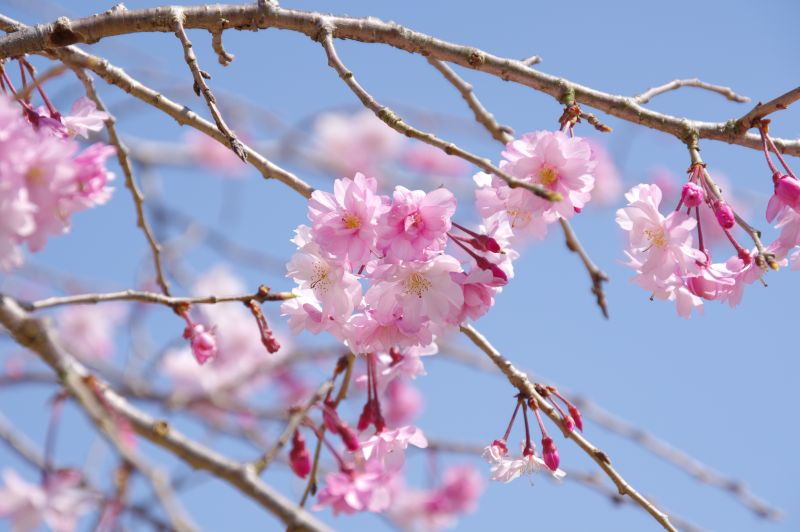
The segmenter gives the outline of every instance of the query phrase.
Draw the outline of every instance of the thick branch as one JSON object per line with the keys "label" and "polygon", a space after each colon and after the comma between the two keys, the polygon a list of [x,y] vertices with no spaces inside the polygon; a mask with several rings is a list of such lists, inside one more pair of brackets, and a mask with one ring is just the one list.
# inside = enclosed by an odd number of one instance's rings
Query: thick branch
{"label": "thick branch", "polygon": [[750,101],[750,98],[737,94],[729,87],[711,84],[695,78],[691,79],[677,79],[660,86],[654,87],[633,98],[634,101],[639,104],[645,104],[657,96],[667,92],[676,90],[683,87],[694,87],[703,89],[717,93],[734,102],[745,103]]}
{"label": "thick branch", "polygon": [[[97,383],[97,396],[103,398],[105,405],[115,414],[127,420],[138,434],[155,444],[169,451],[194,468],[205,470],[235,487],[269,511],[294,530],[309,530],[328,531],[328,527],[259,480],[253,468],[234,461],[188,438],[168,425],[166,421],[155,419],[132,406],[106,384],[94,378]],[[40,356],[57,374],[62,381],[76,382],[82,381],[90,375],[86,368],[72,358],[56,341],[48,326],[42,320],[30,317],[14,300],[0,295],[0,322],[13,336],[17,342]]]}
{"label": "thick branch", "polygon": [[463,325],[460,330],[478,347],[485,353],[507,378],[510,384],[519,390],[524,396],[535,400],[541,411],[587,454],[596,462],[609,478],[613,481],[621,495],[627,495],[644,509],[665,529],[673,532],[677,532],[676,528],[670,523],[668,516],[649,501],[637,491],[612,467],[609,457],[601,450],[597,448],[576,431],[566,431],[563,423],[559,415],[549,403],[543,399],[525,373],[515,368],[511,362],[503,357],[476,329],[469,325]]}
{"label": "thick branch", "polygon": [[[690,134],[756,149],[761,148],[759,135],[745,133],[735,120],[723,123],[702,122],[664,114],[645,108],[629,97],[610,94],[535,70],[523,61],[496,56],[477,48],[450,43],[396,24],[373,18],[341,17],[281,8],[269,2],[261,8],[255,3],[248,4],[182,7],[185,29],[217,30],[222,27],[248,30],[272,27],[300,32],[317,39],[321,21],[331,28],[332,37],[367,42],[381,42],[408,52],[421,54],[483,72],[527,86],[550,95],[560,101],[571,100],[598,109],[618,118],[670,134],[682,140]],[[86,18],[74,20],[62,17],[52,23],[29,28],[25,28],[7,17],[0,16],[0,22],[7,31],[16,31],[0,40],[0,57],[8,57],[81,43],[92,43],[109,36],[140,32],[174,32],[173,7],[158,7],[139,10],[112,11]],[[800,156],[800,140],[774,139],[782,153]]]}

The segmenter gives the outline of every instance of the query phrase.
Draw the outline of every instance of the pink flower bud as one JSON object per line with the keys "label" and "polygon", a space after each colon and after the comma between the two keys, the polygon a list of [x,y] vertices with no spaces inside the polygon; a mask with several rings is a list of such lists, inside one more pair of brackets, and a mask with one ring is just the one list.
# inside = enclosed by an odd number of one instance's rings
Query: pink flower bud
{"label": "pink flower bud", "polygon": [[497,287],[506,285],[508,282],[508,277],[497,265],[488,260],[483,257],[476,257],[477,266],[481,269],[491,271],[493,275],[493,279],[489,286]]}
{"label": "pink flower bud", "polygon": [[339,433],[341,437],[343,442],[348,450],[352,451],[356,451],[360,449],[361,445],[356,434],[347,424],[342,421],[339,427]]}
{"label": "pink flower bud", "polygon": [[311,469],[311,462],[310,455],[306,447],[304,438],[300,432],[296,429],[292,441],[292,447],[290,451],[290,467],[295,474],[301,478],[305,478],[309,473]]}
{"label": "pink flower bud", "polygon": [[551,437],[545,436],[542,440],[542,454],[543,460],[549,469],[553,471],[557,471],[560,461],[560,460],[556,446]]}
{"label": "pink flower bud", "polygon": [[775,181],[775,193],[783,202],[796,209],[800,207],[800,181],[797,180],[787,175],[780,175]]}
{"label": "pink flower bud", "polygon": [[578,409],[573,405],[569,405],[568,408],[570,416],[573,418],[575,425],[579,431],[583,432],[583,426],[582,417]]}
{"label": "pink flower bud", "polygon": [[476,237],[469,240],[468,242],[474,247],[480,251],[486,251],[494,253],[500,253],[502,249],[498,242],[493,238],[486,235],[477,235]]}
{"label": "pink flower bud", "polygon": [[565,428],[568,432],[572,432],[575,429],[576,425],[574,419],[570,416],[569,415],[563,418],[563,422],[565,426]]}
{"label": "pink flower bud", "polygon": [[704,191],[702,187],[690,181],[683,186],[681,197],[683,203],[688,207],[696,207],[703,203],[705,196]]}
{"label": "pink flower bud", "polygon": [[720,200],[715,202],[712,207],[717,220],[721,227],[725,229],[731,229],[735,224],[735,216],[732,208],[728,204]]}
{"label": "pink flower bud", "polygon": [[191,327],[187,327],[184,332],[184,337],[190,339],[190,343],[193,354],[199,364],[203,364],[216,355],[217,351],[217,346],[216,339],[213,333],[200,324],[195,324]]}

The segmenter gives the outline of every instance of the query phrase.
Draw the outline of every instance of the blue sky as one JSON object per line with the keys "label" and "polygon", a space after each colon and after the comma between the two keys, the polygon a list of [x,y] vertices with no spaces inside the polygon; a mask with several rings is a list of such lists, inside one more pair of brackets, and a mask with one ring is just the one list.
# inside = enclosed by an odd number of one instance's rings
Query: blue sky
{"label": "blue sky", "polygon": [[[704,316],[681,320],[670,303],[648,301],[647,293],[628,282],[631,273],[621,265],[623,240],[611,210],[589,210],[572,224],[592,257],[612,278],[606,289],[612,319],[605,321],[594,304],[585,271],[554,230],[545,242],[527,247],[517,264],[517,277],[498,299],[495,309],[476,324],[506,356],[541,379],[560,384],[677,446],[711,467],[739,479],[788,514],[780,524],[761,521],[719,490],[700,484],[636,446],[589,423],[585,435],[608,453],[623,476],[666,508],[710,530],[780,532],[800,529],[800,495],[793,481],[800,473],[793,420],[799,369],[794,332],[800,276],[787,270],[767,276],[769,287],[751,286],[737,309],[709,302]],[[702,120],[721,121],[743,115],[757,100],[767,100],[797,86],[797,4],[787,0],[761,3],[739,1],[605,2],[394,2],[285,0],[282,6],[388,19],[451,41],[470,44],[504,57],[543,56],[539,69],[604,91],[631,95],[673,79],[699,77],[751,97],[754,103],[740,105],[692,88],[661,96],[649,105],[652,109]],[[190,32],[201,62],[213,75],[212,88],[241,95],[290,124],[303,124],[325,109],[354,106],[356,100],[329,67],[319,45],[296,33],[271,30],[262,32],[225,32],[225,46],[237,59],[224,70],[216,64],[207,33]],[[220,229],[236,241],[278,257],[289,257],[291,230],[305,219],[304,200],[277,182],[264,182],[252,171],[243,183],[224,183],[220,177],[193,169],[168,169],[156,175],[164,201]],[[555,484],[536,479],[488,486],[478,512],[461,519],[458,530],[481,531],[494,527],[554,530],[657,530],[650,517],[630,506],[620,507],[574,483]],[[476,125],[455,90],[421,58],[383,46],[348,42],[338,44],[341,57],[378,99],[402,109],[417,109],[451,117],[430,122],[437,133],[496,161],[499,147]],[[119,181],[117,194],[107,206],[76,216],[70,236],[55,239],[32,261],[91,281],[93,290],[129,287],[151,266],[143,239],[134,225],[131,201]],[[418,424],[430,435],[484,445],[501,434],[513,407],[513,390],[503,379],[444,360],[433,360],[419,384],[427,403]],[[115,37],[90,48],[202,113],[203,103],[192,95],[179,43],[170,34]],[[621,168],[627,187],[643,181],[659,166],[681,176],[689,162],[685,147],[674,138],[600,115],[615,131],[603,138]],[[478,73],[460,70],[492,114],[519,132],[553,128],[561,111],[551,97]],[[220,530],[235,522],[237,530],[277,529],[277,522],[230,489],[213,480],[199,481],[185,493],[187,506],[206,530]],[[753,203],[751,218],[764,229],[763,211],[771,186],[763,156],[755,151],[705,140],[700,146],[711,171],[726,175],[735,194]],[[186,131],[100,82],[101,94],[118,113],[122,133],[171,142],[181,141]],[[0,388],[0,410],[39,443],[46,427],[46,389]],[[84,16],[110,8],[112,2],[65,2],[61,11],[43,2],[35,11],[20,1],[0,2],[1,11],[29,23],[49,21],[61,14]],[[81,415],[68,408],[58,456],[62,462],[82,464],[90,448]],[[775,114],[771,132],[781,137],[800,138],[800,110]],[[557,441],[565,467],[593,471],[593,463],[568,442]],[[235,271],[252,284],[265,281],[288,289],[281,273],[242,267]],[[335,520],[322,513],[339,530],[373,530],[384,523],[371,516]],[[264,477],[292,497],[303,488],[279,470]],[[258,137],[275,138],[279,133],[255,114],[243,118]],[[188,257],[199,272],[220,260],[214,253],[200,249]],[[326,186],[331,177],[282,161],[315,186]],[[424,484],[426,461],[422,455],[411,458],[412,478]],[[236,216],[221,216],[224,198],[237,198]],[[64,107],[80,93],[75,84],[60,93]],[[21,464],[0,446],[0,464]],[[217,442],[234,455],[246,457],[247,449]],[[126,1],[128,9],[156,5],[151,1]],[[469,457],[442,457],[442,463],[470,461]],[[154,322],[154,335],[168,337],[169,332]],[[5,342],[0,357],[15,351]],[[165,455],[144,445],[158,459]]]}

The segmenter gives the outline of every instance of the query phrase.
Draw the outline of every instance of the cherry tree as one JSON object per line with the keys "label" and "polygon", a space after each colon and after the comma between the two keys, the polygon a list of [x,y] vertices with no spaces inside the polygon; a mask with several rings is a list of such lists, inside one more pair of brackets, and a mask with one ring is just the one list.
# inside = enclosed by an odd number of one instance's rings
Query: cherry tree
{"label": "cherry tree", "polygon": [[[616,285],[636,288],[636,314],[652,312],[653,343],[704,321],[703,311],[715,301],[740,311],[760,288],[800,267],[800,184],[793,168],[800,141],[775,135],[800,96],[800,88],[766,95],[756,104],[733,89],[696,78],[677,79],[634,94],[617,94],[539,69],[540,57],[515,58],[374,17],[335,15],[261,1],[226,5],[110,7],[89,17],[18,20],[0,12],[0,265],[4,272],[0,310],[4,336],[0,389],[10,396],[0,420],[0,437],[13,460],[0,476],[0,516],[15,530],[117,528],[202,529],[203,505],[188,490],[202,479],[271,515],[258,524],[297,530],[350,529],[367,513],[403,530],[443,530],[493,507],[479,504],[488,485],[535,482],[525,497],[569,497],[560,488],[574,482],[611,501],[640,509],[652,528],[700,530],[694,521],[656,502],[657,480],[638,473],[626,454],[601,450],[605,432],[617,434],[698,481],[728,493],[742,508],[767,521],[782,514],[739,481],[588,400],[575,383],[532,376],[544,357],[561,362],[580,383],[592,377],[569,352],[590,329],[581,320],[604,321],[592,330],[614,327]],[[347,41],[392,48],[395,61],[421,63],[428,78],[406,78],[415,84],[434,84],[464,105],[459,119],[414,101],[388,101],[370,87],[395,66],[390,61],[364,66]],[[609,146],[615,136],[654,132],[671,147],[652,165],[679,169],[629,177]],[[313,90],[297,81],[311,65],[341,90],[347,108],[313,102],[305,119],[286,122],[277,106],[283,92]],[[539,99],[514,120],[526,128],[517,132],[494,116],[468,79],[505,81]],[[525,257],[552,264],[560,274],[536,282],[581,288],[558,299],[523,302],[525,320],[514,326],[503,299],[525,297],[515,286],[538,275]],[[652,101],[688,87],[687,97],[723,97],[731,102],[725,120],[656,111]],[[727,176],[704,149],[721,143],[759,164],[759,176]],[[605,345],[647,355],[624,319]],[[722,333],[710,326],[684,348],[711,357]],[[502,376],[502,384],[484,385],[486,374],[464,383],[438,360]],[[616,226],[617,242],[580,238],[599,219]],[[741,386],[729,406],[770,395],[765,385]],[[258,90],[220,89],[229,72],[236,69]],[[434,397],[456,408],[428,426],[423,409],[433,409]],[[525,506],[494,521],[537,523]],[[243,242],[236,235],[248,204],[257,207]],[[258,53],[270,54],[293,70],[260,67]],[[282,30],[280,48],[257,52],[274,30]],[[87,261],[85,270],[61,266],[58,253]],[[571,24],[564,14],[565,38],[590,40]],[[36,415],[20,423],[23,401],[36,401]],[[101,225],[88,240],[81,222],[90,218]],[[652,418],[675,413],[668,396]],[[481,321],[492,319],[497,341],[482,333]],[[154,51],[163,50],[166,69],[152,67]],[[747,443],[758,462],[764,441]],[[469,412],[479,400],[488,410],[484,417]],[[660,382],[658,371],[637,375],[631,377]],[[235,511],[221,522],[240,528]],[[624,266],[611,284],[609,269]],[[773,327],[766,317],[751,328]]]}

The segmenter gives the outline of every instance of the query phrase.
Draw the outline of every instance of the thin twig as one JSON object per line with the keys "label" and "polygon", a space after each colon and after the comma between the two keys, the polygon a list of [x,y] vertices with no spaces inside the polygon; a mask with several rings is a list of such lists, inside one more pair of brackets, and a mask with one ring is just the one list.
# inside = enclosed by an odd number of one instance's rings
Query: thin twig
{"label": "thin twig", "polygon": [[225,137],[231,149],[245,163],[247,159],[247,154],[244,150],[243,146],[234,133],[226,124],[216,104],[216,99],[205,80],[211,78],[209,73],[200,69],[196,55],[193,50],[193,46],[184,29],[182,9],[174,8],[174,30],[184,49],[184,58],[193,76],[194,82],[194,91],[198,96],[202,95],[219,130]]}
{"label": "thin twig", "polygon": [[356,80],[353,74],[342,62],[337,54],[330,31],[322,27],[320,41],[328,57],[328,63],[339,75],[344,82],[366,107],[391,128],[400,133],[439,148],[449,155],[455,155],[477,166],[485,171],[496,175],[504,180],[512,188],[518,187],[527,189],[538,196],[551,201],[560,201],[562,196],[540,185],[526,182],[516,178],[492,164],[488,159],[482,158],[434,135],[416,129],[406,123],[393,111],[377,102]]}
{"label": "thin twig", "polygon": [[310,409],[326,395],[333,385],[333,381],[329,379],[322,384],[304,406],[292,413],[284,431],[269,451],[253,463],[253,467],[258,475],[263,472],[286,444],[295,432]]}
{"label": "thin twig", "polygon": [[[156,276],[156,280],[164,296],[170,296],[170,289],[164,273],[161,261],[161,248],[147,222],[144,211],[144,197],[135,180],[128,150],[120,138],[116,130],[116,119],[107,109],[97,93],[91,78],[82,68],[73,67],[72,69],[83,84],[88,97],[93,100],[98,110],[108,113],[108,118],[105,123],[110,143],[115,146],[117,158],[125,178],[125,185],[130,191],[134,204],[137,220],[137,225],[145,235],[152,254]],[[59,55],[64,55],[64,51],[58,50]]]}
{"label": "thin twig", "polygon": [[491,113],[483,106],[474,93],[472,86],[464,80],[451,68],[440,60],[432,57],[428,57],[428,62],[435,68],[458,90],[462,97],[473,112],[475,119],[489,131],[493,138],[505,145],[513,139],[513,131],[510,127],[499,124]]}
{"label": "thin twig", "polygon": [[656,506],[637,491],[612,467],[610,459],[607,454],[593,445],[576,431],[566,431],[562,420],[555,410],[536,390],[534,385],[525,373],[517,369],[510,361],[505,358],[490,344],[486,338],[470,325],[462,325],[461,330],[471,341],[485,353],[507,378],[510,384],[519,390],[523,395],[536,401],[537,405],[562,431],[567,437],[575,442],[590,458],[596,462],[609,478],[613,481],[621,495],[627,495],[650,514],[663,528],[672,532],[677,532],[676,528],[670,523],[669,516],[660,510]]}
{"label": "thin twig", "polygon": [[743,133],[747,130],[758,125],[761,120],[770,114],[777,111],[787,109],[791,104],[800,99],[800,87],[797,87],[765,103],[760,103],[748,113],[736,121],[738,132]]}
{"label": "thin twig", "polygon": [[676,90],[683,87],[694,87],[714,92],[719,94],[731,101],[742,103],[750,102],[750,98],[738,94],[729,87],[711,84],[696,78],[690,79],[677,79],[662,85],[650,88],[632,99],[639,104],[645,104],[657,96],[667,92]]}
{"label": "thin twig", "polygon": [[603,283],[609,280],[608,276],[594,264],[582,246],[571,226],[568,221],[562,218],[559,221],[565,237],[565,243],[568,249],[579,256],[591,278],[592,284],[591,292],[595,295],[597,304],[605,318],[609,317],[608,309],[603,287]]}
{"label": "thin twig", "polygon": [[227,52],[223,47],[222,34],[224,28],[222,26],[218,29],[210,31],[212,35],[212,47],[218,58],[219,63],[223,66],[227,66],[234,60],[235,56]]}
{"label": "thin twig", "polygon": [[[251,467],[232,460],[187,437],[172,427],[165,420],[159,420],[132,406],[108,385],[90,374],[86,368],[72,357],[58,344],[46,322],[31,316],[19,306],[17,302],[6,296],[0,296],[0,322],[13,336],[18,343],[35,353],[56,372],[59,377],[77,397],[84,408],[93,411],[99,397],[103,398],[104,406],[116,415],[126,419],[138,434],[170,452],[183,461],[195,468],[204,470],[237,488],[244,494],[275,515],[294,530],[328,531],[328,527],[304,510],[299,508],[260,480]],[[95,380],[95,393],[87,392],[83,381],[89,378]]]}
{"label": "thin twig", "polygon": [[258,292],[251,294],[224,296],[172,297],[153,292],[130,290],[116,292],[81,294],[48,298],[32,302],[24,302],[20,303],[26,310],[33,311],[59,306],[78,304],[95,304],[113,301],[135,301],[165,305],[173,308],[180,305],[213,304],[229,302],[244,302],[255,300],[261,303],[268,301],[282,301],[295,297],[291,292]]}

